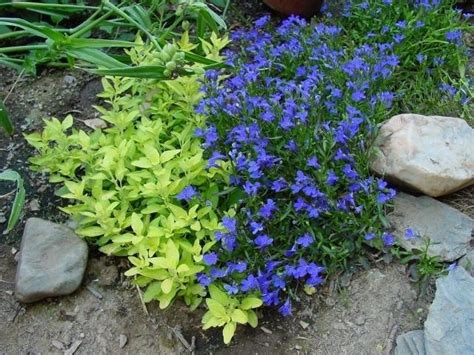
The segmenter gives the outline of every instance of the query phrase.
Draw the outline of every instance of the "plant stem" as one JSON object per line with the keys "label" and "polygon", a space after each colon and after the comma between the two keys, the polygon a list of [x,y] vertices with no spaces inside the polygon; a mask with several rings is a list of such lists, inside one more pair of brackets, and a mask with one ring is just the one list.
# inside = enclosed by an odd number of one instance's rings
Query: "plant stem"
{"label": "plant stem", "polygon": [[100,9],[90,17],[84,22],[73,30],[74,33],[69,37],[73,38],[77,38],[81,36],[88,31],[93,28],[97,25],[102,22],[114,13],[111,9],[106,13],[100,17],[91,22],[90,22],[95,16],[99,14],[101,10]]}
{"label": "plant stem", "polygon": [[5,53],[18,52],[31,50],[40,49],[44,49],[48,48],[48,46],[44,44],[39,44],[41,45],[34,45],[16,46],[0,48],[0,53]]}
{"label": "plant stem", "polygon": [[112,10],[117,14],[126,20],[133,24],[145,33],[150,40],[157,49],[161,49],[161,47],[156,40],[155,36],[149,32],[146,28],[139,23],[137,22],[133,19],[121,9],[114,5],[108,0],[104,0],[104,6]]}

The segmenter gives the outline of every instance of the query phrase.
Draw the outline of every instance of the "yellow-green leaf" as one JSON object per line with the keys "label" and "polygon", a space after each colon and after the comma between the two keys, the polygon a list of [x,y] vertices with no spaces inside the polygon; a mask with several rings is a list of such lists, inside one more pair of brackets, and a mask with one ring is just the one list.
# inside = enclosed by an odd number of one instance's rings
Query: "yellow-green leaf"
{"label": "yellow-green leaf", "polygon": [[170,239],[169,239],[167,243],[167,247],[166,256],[170,264],[171,268],[176,269],[178,265],[179,261],[179,251],[174,242]]}
{"label": "yellow-green leaf", "polygon": [[223,334],[224,342],[225,344],[229,344],[233,337],[235,333],[236,327],[236,323],[234,322],[228,322],[223,329]]}
{"label": "yellow-green leaf", "polygon": [[253,310],[248,310],[247,313],[247,317],[248,323],[251,327],[256,328],[258,324],[258,318],[256,314]]}
{"label": "yellow-green leaf", "polygon": [[132,213],[131,220],[131,224],[132,230],[136,233],[134,234],[140,235],[142,234],[144,225],[141,219],[141,215],[140,215],[136,213]]}
{"label": "yellow-green leaf", "polygon": [[98,226],[94,226],[90,227],[82,228],[76,230],[76,233],[82,236],[89,237],[95,237],[100,236],[104,234],[104,230],[100,227]]}
{"label": "yellow-green leaf", "polygon": [[163,282],[161,284],[161,288],[164,294],[169,294],[173,286],[173,280],[170,278],[167,279],[163,280]]}
{"label": "yellow-green leaf", "polygon": [[172,159],[178,154],[179,154],[181,150],[179,149],[175,149],[177,150],[172,150],[166,151],[161,154],[160,161],[162,164],[167,162]]}
{"label": "yellow-green leaf", "polygon": [[235,309],[232,314],[231,317],[232,321],[242,324],[246,324],[248,320],[246,312],[245,312],[240,309]]}
{"label": "yellow-green leaf", "polygon": [[211,313],[215,316],[219,318],[228,318],[226,311],[223,305],[213,299],[207,298],[206,303]]}
{"label": "yellow-green leaf", "polygon": [[212,299],[218,302],[223,306],[228,304],[229,303],[229,299],[227,295],[216,286],[213,284],[212,283],[209,287],[209,292]]}
{"label": "yellow-green leaf", "polygon": [[254,297],[247,297],[241,301],[241,309],[246,310],[252,309],[253,308],[257,308],[261,306],[262,306],[263,303],[261,299]]}

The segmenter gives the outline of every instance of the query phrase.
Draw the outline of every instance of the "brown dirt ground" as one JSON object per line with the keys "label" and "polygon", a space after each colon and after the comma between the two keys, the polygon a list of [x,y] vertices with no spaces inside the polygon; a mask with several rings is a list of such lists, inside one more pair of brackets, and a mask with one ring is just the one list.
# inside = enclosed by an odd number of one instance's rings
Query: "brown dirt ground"
{"label": "brown dirt ground", "polygon": [[[226,347],[221,341],[217,330],[203,331],[199,328],[203,309],[191,313],[182,303],[174,304],[169,310],[159,310],[156,304],[148,304],[146,313],[135,288],[122,275],[126,265],[120,260],[92,255],[82,286],[73,295],[44,301],[30,305],[18,304],[13,295],[13,291],[16,263],[10,247],[0,246],[0,354],[26,353],[30,354],[61,353],[79,343],[76,354],[123,354],[144,353],[171,354],[189,353],[180,336],[190,344],[195,337],[195,354],[352,354],[365,354],[390,353],[396,335],[408,330],[421,328],[432,297],[432,291],[419,298],[415,284],[410,283],[403,267],[399,265],[378,265],[366,270],[360,270],[350,275],[344,288],[336,288],[332,283],[325,287],[320,295],[303,297],[292,318],[283,318],[275,312],[264,312],[258,328],[240,327],[231,345]],[[120,348],[120,335],[125,335],[128,341],[124,347]]]}

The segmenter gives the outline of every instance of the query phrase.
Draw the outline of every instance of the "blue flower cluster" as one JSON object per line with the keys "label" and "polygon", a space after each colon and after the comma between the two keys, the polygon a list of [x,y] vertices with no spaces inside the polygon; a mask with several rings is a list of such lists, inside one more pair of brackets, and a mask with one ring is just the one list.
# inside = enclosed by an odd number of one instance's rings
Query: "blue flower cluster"
{"label": "blue flower cluster", "polygon": [[[303,19],[292,16],[273,29],[268,16],[256,21],[252,30],[236,30],[232,37],[238,48],[227,53],[228,63],[233,69],[230,74],[209,70],[203,85],[204,98],[197,108],[197,112],[207,116],[207,127],[197,130],[196,135],[201,137],[208,156],[208,169],[218,169],[222,161],[230,162],[233,168],[231,183],[234,189],[228,201],[237,201],[236,216],[225,216],[222,221],[225,230],[215,235],[217,246],[203,258],[209,270],[197,276],[202,286],[220,282],[228,294],[235,295],[258,292],[266,306],[277,306],[283,315],[291,315],[293,290],[301,286],[314,287],[323,282],[325,272],[333,271],[360,250],[363,242],[380,248],[393,246],[395,238],[384,230],[384,206],[396,193],[383,180],[369,175],[368,158],[377,123],[389,117],[395,100],[401,96],[391,84],[401,62],[396,50],[404,35],[394,30],[389,41],[354,45],[346,42],[343,28],[330,23],[308,23]],[[394,26],[403,30],[408,24],[401,18]],[[458,33],[446,33],[447,40],[458,41]],[[419,1],[419,6],[428,6],[429,1]],[[383,0],[385,6],[392,0]]]}

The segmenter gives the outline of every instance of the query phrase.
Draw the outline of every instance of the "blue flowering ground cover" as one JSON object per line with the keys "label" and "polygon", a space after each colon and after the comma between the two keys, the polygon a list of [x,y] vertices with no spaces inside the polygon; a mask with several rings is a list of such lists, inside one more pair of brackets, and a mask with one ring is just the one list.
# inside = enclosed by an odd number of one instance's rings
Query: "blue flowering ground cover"
{"label": "blue flowering ground cover", "polygon": [[[226,53],[230,69],[207,72],[203,88],[204,97],[196,110],[207,117],[207,127],[195,131],[207,153],[208,169],[219,169],[224,161],[232,166],[231,187],[226,198],[226,207],[233,207],[233,213],[221,218],[225,231],[215,233],[216,244],[203,258],[207,268],[197,275],[199,283],[210,290],[212,300],[217,289],[225,293],[223,307],[249,294],[260,298],[264,306],[277,307],[284,316],[292,314],[292,305],[302,290],[312,293],[329,277],[344,268],[368,246],[386,251],[395,243],[384,214],[396,192],[384,180],[370,175],[369,160],[378,124],[394,114],[413,111],[425,114],[448,114],[467,117],[472,103],[471,84],[466,75],[467,52],[462,39],[462,31],[469,29],[461,14],[453,8],[453,2],[441,0],[356,0],[343,2],[326,1],[323,17],[310,20],[291,17],[274,26],[269,16],[259,18],[251,29],[232,32],[233,49]],[[227,321],[209,321],[210,315],[204,321],[205,327],[224,326],[233,334],[236,323],[247,323],[231,316]],[[182,192],[181,199],[196,192],[191,187]],[[218,311],[210,309],[216,318]]]}

